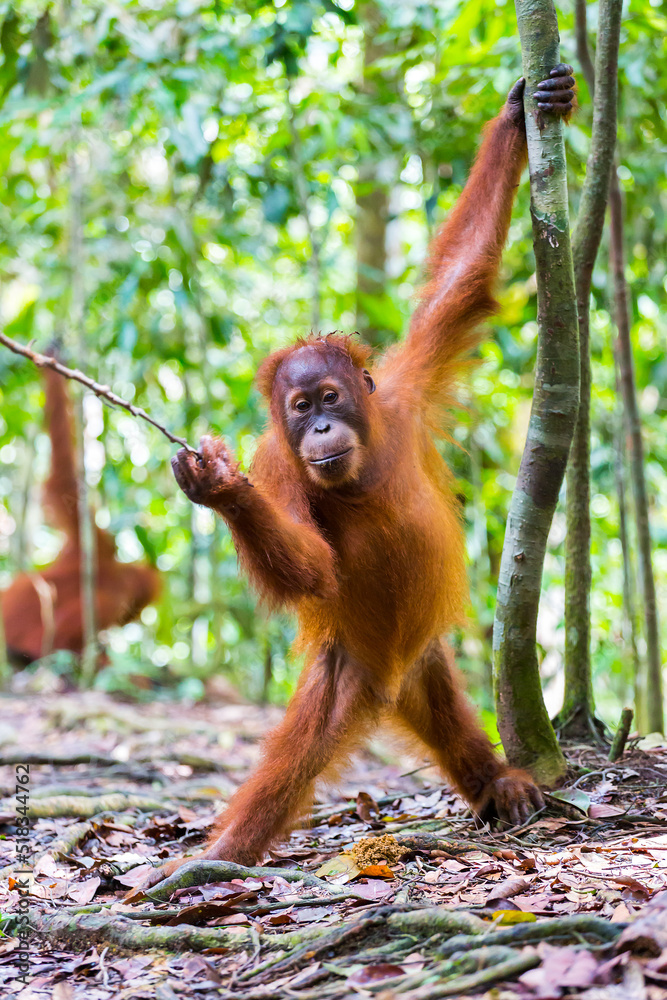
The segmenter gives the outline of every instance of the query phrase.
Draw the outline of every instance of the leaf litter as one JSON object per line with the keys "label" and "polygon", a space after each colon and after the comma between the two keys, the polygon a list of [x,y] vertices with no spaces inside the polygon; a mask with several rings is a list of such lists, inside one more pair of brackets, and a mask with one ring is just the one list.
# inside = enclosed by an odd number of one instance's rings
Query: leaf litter
{"label": "leaf litter", "polygon": [[[570,779],[548,798],[547,809],[519,830],[477,828],[464,803],[430,766],[411,772],[415,764],[387,748],[358,757],[335,790],[320,789],[312,816],[256,868],[225,871],[216,882],[179,887],[167,899],[143,898],[131,906],[123,898],[152,865],[197,848],[209,822],[258,760],[260,738],[279,717],[278,709],[223,703],[183,707],[166,703],[136,709],[103,695],[75,693],[58,696],[9,696],[0,730],[0,814],[6,839],[0,841],[1,901],[5,936],[0,939],[0,994],[12,998],[172,998],[197,996],[339,998],[360,996],[419,1000],[442,996],[496,997],[500,1000],[581,997],[590,1000],[667,1000],[667,745],[653,738],[638,743],[613,765],[589,746],[569,750]],[[16,745],[30,761],[33,847],[31,970],[29,986],[18,981],[18,938],[12,937],[12,915],[18,912],[20,882],[13,848]]]}

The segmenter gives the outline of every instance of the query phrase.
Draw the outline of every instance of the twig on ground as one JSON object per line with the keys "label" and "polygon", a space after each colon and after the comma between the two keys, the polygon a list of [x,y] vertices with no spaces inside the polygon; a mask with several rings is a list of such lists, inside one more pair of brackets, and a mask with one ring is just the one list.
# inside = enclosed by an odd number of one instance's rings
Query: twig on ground
{"label": "twig on ground", "polygon": [[[475,841],[470,839],[462,840],[420,831],[405,831],[401,834],[397,834],[395,838],[399,844],[412,850],[430,851],[437,850],[454,855],[478,851],[493,855],[504,849],[499,843],[491,844],[487,842]],[[389,826],[385,832],[390,832]]]}
{"label": "twig on ground", "polygon": [[71,369],[61,363],[54,357],[36,352],[12,339],[0,331],[0,342],[14,353],[25,357],[39,367],[49,367],[65,378],[76,381],[90,390],[112,408],[123,408],[134,416],[143,419],[158,430],[173,443],[179,444],[192,454],[200,457],[200,453],[183,438],[173,435],[168,429],[153,418],[144,410],[119,396],[111,390],[109,386],[98,383],[93,379],[77,369]]}

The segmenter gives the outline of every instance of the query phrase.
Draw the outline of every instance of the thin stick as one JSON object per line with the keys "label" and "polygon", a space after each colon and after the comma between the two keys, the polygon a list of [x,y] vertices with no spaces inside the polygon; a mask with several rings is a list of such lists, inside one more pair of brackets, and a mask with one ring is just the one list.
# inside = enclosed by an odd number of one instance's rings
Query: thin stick
{"label": "thin stick", "polygon": [[608,757],[610,762],[614,762],[620,759],[624,751],[625,747],[630,731],[634,713],[632,708],[623,708],[621,715],[621,719],[610,749]]}
{"label": "thin stick", "polygon": [[14,353],[27,358],[39,367],[49,367],[64,377],[82,384],[110,406],[125,409],[134,416],[144,420],[152,425],[168,438],[171,442],[182,446],[191,453],[201,458],[200,453],[183,438],[174,435],[165,427],[149,415],[141,408],[120,397],[111,390],[109,386],[98,383],[77,369],[71,369],[60,363],[56,358],[36,352],[18,343],[0,332],[0,342]]}

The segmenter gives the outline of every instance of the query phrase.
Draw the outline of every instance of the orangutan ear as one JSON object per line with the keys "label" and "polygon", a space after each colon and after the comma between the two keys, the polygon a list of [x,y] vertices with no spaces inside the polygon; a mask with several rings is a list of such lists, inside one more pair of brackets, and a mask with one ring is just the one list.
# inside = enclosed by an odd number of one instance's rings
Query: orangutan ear
{"label": "orangutan ear", "polygon": [[362,372],[366,383],[368,388],[369,394],[371,394],[376,391],[376,386],[374,381],[367,369],[363,369]]}

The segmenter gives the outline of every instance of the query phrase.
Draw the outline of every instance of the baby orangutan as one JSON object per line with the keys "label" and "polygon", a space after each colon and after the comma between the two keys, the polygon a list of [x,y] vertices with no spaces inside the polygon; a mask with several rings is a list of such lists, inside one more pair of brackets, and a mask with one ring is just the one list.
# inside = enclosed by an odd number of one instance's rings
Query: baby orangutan
{"label": "baby orangutan", "polygon": [[[462,528],[450,476],[431,437],[441,408],[452,404],[462,360],[478,341],[476,326],[496,308],[492,292],[526,155],[522,81],[514,86],[500,115],[488,126],[476,163],[460,199],[430,246],[426,283],[404,344],[388,353],[370,374],[368,351],[354,339],[338,335],[308,337],[264,360],[258,382],[270,405],[271,425],[261,440],[248,479],[221,440],[205,437],[201,443],[202,462],[183,449],[172,462],[177,482],[191,501],[210,507],[227,521],[243,568],[265,601],[297,611],[300,648],[307,662],[283,722],[267,737],[262,763],[218,818],[203,857],[253,865],[309,805],[315,778],[339,764],[382,717],[425,746],[478,815],[519,825],[543,802],[529,774],[510,768],[496,753],[467,702],[442,635],[463,620],[467,594]],[[573,103],[571,68],[560,64],[539,87],[541,111],[567,116]],[[153,874],[146,885],[154,884],[188,859],[177,859]]]}

